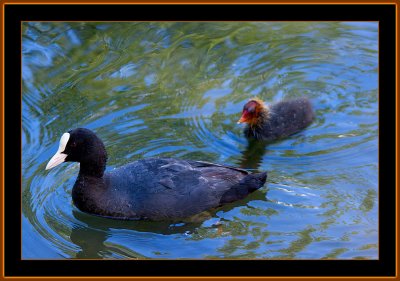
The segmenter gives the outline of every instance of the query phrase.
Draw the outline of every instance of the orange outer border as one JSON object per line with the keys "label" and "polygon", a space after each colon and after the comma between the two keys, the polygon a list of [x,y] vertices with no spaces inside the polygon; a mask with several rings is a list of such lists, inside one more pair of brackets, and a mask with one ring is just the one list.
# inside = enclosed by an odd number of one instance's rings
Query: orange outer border
{"label": "orange outer border", "polygon": [[52,280],[56,279],[65,280],[102,280],[106,279],[115,280],[200,280],[282,280],[307,279],[316,280],[320,279],[335,280],[399,280],[398,269],[398,263],[396,263],[395,276],[391,277],[382,276],[374,277],[352,277],[348,276],[342,277],[308,276],[283,277],[285,276],[271,276],[218,277],[214,276],[210,277],[184,276],[166,276],[162,277],[152,276],[136,276],[94,277],[78,276],[74,277],[56,276],[12,277],[5,276],[4,259],[4,199],[4,168],[5,164],[4,159],[4,113],[5,79],[4,75],[5,69],[4,60],[5,56],[4,51],[4,18],[5,14],[4,9],[5,5],[34,4],[38,5],[45,4],[105,4],[109,5],[128,4],[150,4],[154,5],[161,4],[235,4],[243,5],[260,4],[283,4],[287,5],[294,4],[301,4],[305,5],[310,4],[358,4],[395,5],[396,9],[396,63],[396,87],[396,148],[395,152],[396,164],[396,255],[396,260],[399,261],[398,224],[398,216],[399,211],[397,203],[399,198],[398,185],[399,185],[398,178],[398,157],[399,152],[398,135],[400,126],[397,122],[399,118],[398,109],[400,103],[398,96],[399,60],[398,41],[400,32],[398,19],[399,9],[398,10],[399,0],[385,0],[381,1],[373,0],[354,0],[350,1],[342,0],[329,1],[315,0],[302,1],[300,0],[277,0],[273,1],[267,0],[253,0],[244,2],[239,0],[222,1],[204,0],[197,0],[193,1],[189,0],[162,1],[150,0],[135,1],[129,0],[119,0],[115,2],[110,2],[110,0],[66,0],[54,2],[56,0],[44,0],[37,2],[34,0],[14,0],[6,1],[0,0],[1,25],[0,32],[0,38],[1,42],[0,47],[1,56],[0,83],[1,94],[0,105],[0,129],[1,133],[0,140],[0,184],[1,190],[0,199],[0,211],[1,209],[0,224],[1,228],[0,235],[0,250],[2,263],[0,261],[0,280]]}

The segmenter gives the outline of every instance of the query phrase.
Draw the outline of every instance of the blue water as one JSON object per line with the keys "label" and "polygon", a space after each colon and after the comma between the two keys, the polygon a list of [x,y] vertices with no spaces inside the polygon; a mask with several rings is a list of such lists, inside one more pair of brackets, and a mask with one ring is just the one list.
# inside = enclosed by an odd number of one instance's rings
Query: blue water
{"label": "blue water", "polygon": [[[149,22],[99,23],[25,22],[23,26],[22,49],[23,98],[22,113],[22,165],[23,183],[22,253],[24,259],[67,258],[157,258],[364,259],[378,259],[378,22]],[[45,166],[58,147],[58,140],[64,132],[77,127],[86,127],[95,131],[104,142],[109,155],[108,170],[138,159],[155,156],[165,156],[208,161],[268,172],[268,179],[265,186],[245,199],[222,207],[184,222],[128,222],[95,217],[81,212],[72,204],[71,190],[79,170],[79,163],[66,163],[46,172]],[[316,121],[304,131],[268,145],[249,144],[242,134],[243,126],[237,124],[244,103],[254,95],[272,104],[282,99],[306,96],[312,100],[316,113]]]}

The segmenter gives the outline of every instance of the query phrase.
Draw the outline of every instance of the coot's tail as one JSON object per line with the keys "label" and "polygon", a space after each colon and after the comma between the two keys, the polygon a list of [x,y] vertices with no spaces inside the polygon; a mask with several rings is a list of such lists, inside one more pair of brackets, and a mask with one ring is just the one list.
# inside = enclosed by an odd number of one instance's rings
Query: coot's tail
{"label": "coot's tail", "polygon": [[238,184],[234,186],[226,192],[223,195],[220,201],[220,204],[230,203],[231,202],[245,198],[249,194],[260,188],[265,184],[267,177],[267,172],[263,172],[261,173],[249,174],[244,177]]}
{"label": "coot's tail", "polygon": [[242,181],[241,185],[242,184],[246,185],[250,193],[260,188],[265,184],[267,177],[267,172],[263,172],[261,173],[255,173],[247,175]]}

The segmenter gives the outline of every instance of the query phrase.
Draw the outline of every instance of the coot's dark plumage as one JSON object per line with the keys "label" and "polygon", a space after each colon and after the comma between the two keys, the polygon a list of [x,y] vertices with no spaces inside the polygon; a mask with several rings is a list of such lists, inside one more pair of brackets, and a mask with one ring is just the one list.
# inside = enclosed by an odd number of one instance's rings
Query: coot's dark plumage
{"label": "coot's dark plumage", "polygon": [[79,128],[70,131],[62,136],[58,151],[49,162],[46,169],[52,168],[63,162],[80,162],[80,171],[72,191],[73,203],[82,211],[96,215],[119,219],[138,219],[161,220],[185,218],[209,209],[243,198],[264,185],[267,175],[266,173],[251,174],[244,170],[206,162],[182,160],[170,158],[150,158],[136,161],[105,173],[107,155],[103,143],[91,130]]}
{"label": "coot's dark plumage", "polygon": [[270,141],[289,136],[305,128],[313,122],[314,114],[310,101],[306,98],[301,98],[282,101],[267,107],[260,99],[255,98],[250,100],[244,105],[241,118],[237,123],[247,123],[244,133],[247,138],[254,138],[260,140],[265,140]]}

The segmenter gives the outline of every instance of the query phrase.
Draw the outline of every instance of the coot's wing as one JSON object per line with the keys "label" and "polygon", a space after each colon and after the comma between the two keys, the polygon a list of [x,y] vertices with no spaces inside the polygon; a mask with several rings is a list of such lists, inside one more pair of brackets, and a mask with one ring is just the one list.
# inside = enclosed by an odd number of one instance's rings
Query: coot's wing
{"label": "coot's wing", "polygon": [[[169,158],[149,158],[140,160],[122,167],[108,174],[112,182],[111,185],[120,189],[119,194],[125,193],[129,198],[132,207],[139,216],[154,219],[177,218],[187,217],[211,208],[214,208],[224,203],[240,199],[250,192],[246,189],[247,181],[243,186],[243,181],[249,176],[247,171],[241,169],[205,162],[191,161]],[[223,199],[225,194],[229,194],[228,200]]]}
{"label": "coot's wing", "polygon": [[159,182],[166,187],[165,192],[159,194],[152,199],[159,197],[160,201],[165,202],[167,197],[173,205],[172,215],[179,213],[181,217],[185,217],[213,208],[217,207],[224,203],[230,202],[244,198],[249,193],[256,189],[251,189],[252,183],[248,182],[249,173],[245,170],[207,162],[175,159],[169,159],[169,164],[161,166],[159,170],[168,169],[175,171],[164,178]]}
{"label": "coot's wing", "polygon": [[246,175],[250,173],[249,172],[243,169],[235,167],[224,165],[203,161],[195,161],[187,160],[188,163],[193,167],[199,167],[197,168],[206,167],[221,167],[238,171]]}

